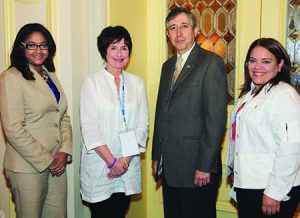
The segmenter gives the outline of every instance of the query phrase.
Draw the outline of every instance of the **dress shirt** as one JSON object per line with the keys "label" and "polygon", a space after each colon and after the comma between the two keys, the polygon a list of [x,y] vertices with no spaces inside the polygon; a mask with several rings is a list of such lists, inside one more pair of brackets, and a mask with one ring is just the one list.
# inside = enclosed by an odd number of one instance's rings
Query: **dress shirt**
{"label": "dress shirt", "polygon": [[[234,187],[246,189],[265,189],[264,194],[278,201],[289,199],[288,194],[292,187],[300,185],[300,97],[293,87],[281,81],[278,85],[274,86],[270,89],[270,84],[266,85],[257,96],[253,97],[250,91],[238,100],[231,117],[231,123],[236,110],[241,104],[246,103],[243,109],[237,115],[236,122],[236,140],[229,139],[229,149],[227,163],[227,175],[231,172],[232,166],[234,174]],[[234,158],[234,164],[231,162]]]}
{"label": "dress shirt", "polygon": [[[189,56],[195,45],[195,42],[194,44],[188,51],[181,55],[182,57],[181,66],[181,70],[183,68],[185,64],[187,59]],[[177,53],[177,59],[178,59],[180,55]]]}
{"label": "dress shirt", "polygon": [[60,93],[55,84],[52,80],[50,76],[49,77],[49,73],[45,67],[43,67],[43,73],[46,74],[47,78],[46,82],[53,93],[56,99],[57,103],[59,102],[60,98]]}
{"label": "dress shirt", "polygon": [[[193,45],[188,51],[183,54],[182,55],[182,60],[183,58],[181,65],[181,70],[185,64],[187,59],[189,56],[195,45],[195,42]],[[179,55],[180,54],[177,54],[177,58]]]}
{"label": "dress shirt", "polygon": [[[106,144],[115,158],[122,157],[122,150],[119,138],[119,133],[125,129],[120,103],[118,98],[117,89],[114,80],[114,76],[103,68],[101,71],[87,76],[82,86],[81,92],[80,111],[82,138],[81,175],[81,192],[83,200],[93,203],[102,201],[110,197],[112,193],[121,192],[125,192],[126,195],[136,194],[141,192],[141,170],[140,155],[134,156],[126,173],[119,177],[111,179],[107,178],[107,174],[109,170],[105,162],[93,149]],[[146,144],[148,132],[148,106],[146,94],[142,79],[136,76],[123,71],[125,83],[125,113],[127,129],[134,130],[139,146],[139,151],[144,153]]]}

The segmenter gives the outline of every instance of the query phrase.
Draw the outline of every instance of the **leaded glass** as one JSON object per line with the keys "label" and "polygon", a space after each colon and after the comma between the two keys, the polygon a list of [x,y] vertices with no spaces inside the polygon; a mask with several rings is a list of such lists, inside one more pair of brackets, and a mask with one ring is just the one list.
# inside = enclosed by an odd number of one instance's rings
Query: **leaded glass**
{"label": "leaded glass", "polygon": [[[215,52],[223,58],[226,67],[228,83],[228,100],[229,104],[232,104],[234,100],[235,88],[235,60],[236,26],[236,0],[168,0],[168,7],[169,11],[176,9],[174,8],[182,7],[192,12],[196,16],[197,25],[199,28],[199,33],[196,39],[198,44],[203,48]],[[169,43],[169,56],[173,55],[174,52],[172,47]]]}
{"label": "leaded glass", "polygon": [[299,93],[300,91],[300,0],[289,0],[288,4],[287,33],[287,43],[286,47],[289,55],[292,62],[292,82],[295,86]]}

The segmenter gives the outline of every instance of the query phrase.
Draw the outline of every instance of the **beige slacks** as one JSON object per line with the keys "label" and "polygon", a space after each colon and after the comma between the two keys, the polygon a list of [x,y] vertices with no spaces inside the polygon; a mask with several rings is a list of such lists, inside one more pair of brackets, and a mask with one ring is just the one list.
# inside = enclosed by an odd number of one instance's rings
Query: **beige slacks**
{"label": "beige slacks", "polygon": [[60,177],[52,176],[48,170],[41,173],[22,173],[5,170],[6,177],[11,185],[11,190],[14,200],[16,208],[16,212],[17,218],[67,218],[67,176],[65,171]]}

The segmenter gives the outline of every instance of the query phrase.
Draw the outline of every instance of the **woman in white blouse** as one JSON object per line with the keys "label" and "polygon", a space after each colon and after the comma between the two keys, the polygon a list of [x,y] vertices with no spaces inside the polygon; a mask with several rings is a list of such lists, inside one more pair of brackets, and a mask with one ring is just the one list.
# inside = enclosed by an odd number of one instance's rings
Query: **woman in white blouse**
{"label": "woman in white blouse", "polygon": [[140,151],[144,153],[148,134],[148,104],[144,85],[142,79],[123,70],[128,63],[132,48],[132,44],[130,36],[127,30],[121,26],[117,26],[113,27],[109,26],[103,30],[97,39],[98,49],[106,65],[101,71],[88,75],[83,84],[81,90],[80,111],[82,139],[81,174],[81,191],[82,199],[87,202],[91,210],[92,217],[119,218],[124,218],[130,203],[130,196],[134,194],[141,193],[141,168]]}
{"label": "woman in white blouse", "polygon": [[300,98],[297,92],[290,84],[291,63],[286,51],[280,43],[274,39],[270,38],[262,38],[253,42],[248,51],[244,65],[245,75],[245,81],[241,93],[232,113],[231,120],[231,128],[229,140],[229,151],[227,163],[227,175],[229,176],[233,173],[233,185],[236,192],[239,218],[260,218],[265,217],[288,218],[292,218],[298,205],[300,193]]}

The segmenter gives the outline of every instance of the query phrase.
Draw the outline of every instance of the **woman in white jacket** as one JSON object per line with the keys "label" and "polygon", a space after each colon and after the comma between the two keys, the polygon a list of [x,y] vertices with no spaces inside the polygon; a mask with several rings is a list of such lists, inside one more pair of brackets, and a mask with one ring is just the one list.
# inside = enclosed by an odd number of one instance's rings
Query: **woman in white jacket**
{"label": "woman in white jacket", "polygon": [[232,113],[231,120],[231,128],[229,140],[229,149],[227,163],[227,176],[233,176],[233,185],[236,192],[239,218],[256,218],[269,217],[292,218],[299,202],[300,190],[300,170],[299,166],[300,160],[300,98],[295,89],[291,86],[290,81],[291,64],[287,52],[279,42],[271,38],[261,38],[253,42],[250,47],[247,54],[244,66],[245,74],[245,81],[241,93]]}
{"label": "woman in white jacket", "polygon": [[139,152],[144,152],[146,144],[148,132],[148,107],[146,94],[144,84],[142,79],[123,70],[128,63],[132,47],[131,39],[127,30],[121,26],[117,26],[113,27],[109,26],[102,31],[98,38],[98,49],[106,65],[101,71],[88,75],[83,84],[81,89],[80,112],[82,139],[81,174],[80,178],[81,182],[81,191],[82,199],[87,202],[91,210],[92,217],[119,218],[124,218],[130,202],[130,196],[141,192],[141,165]]}

